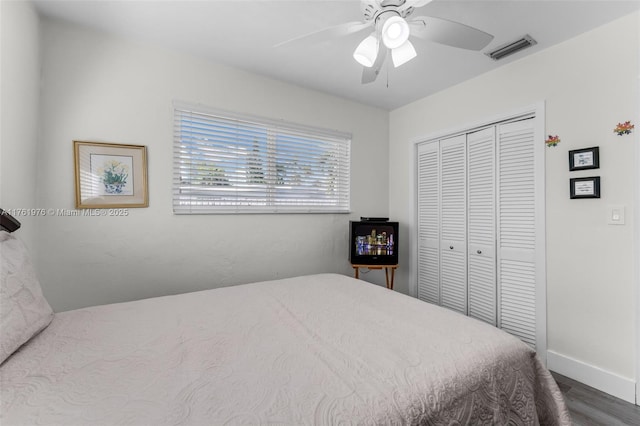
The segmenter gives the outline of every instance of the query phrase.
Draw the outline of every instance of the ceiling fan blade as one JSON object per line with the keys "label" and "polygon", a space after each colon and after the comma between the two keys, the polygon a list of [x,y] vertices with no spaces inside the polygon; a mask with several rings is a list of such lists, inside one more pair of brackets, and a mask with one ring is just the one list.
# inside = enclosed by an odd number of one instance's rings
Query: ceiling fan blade
{"label": "ceiling fan blade", "polygon": [[487,33],[475,28],[460,23],[439,18],[424,16],[419,16],[409,20],[411,35],[419,38],[428,40],[454,47],[471,50],[480,50],[487,46],[493,39],[493,35]]}
{"label": "ceiling fan blade", "polygon": [[422,7],[434,0],[407,0],[399,9],[401,10],[405,10],[411,7],[416,8]]}
{"label": "ceiling fan blade", "polygon": [[379,48],[378,53],[376,59],[374,63],[371,67],[363,67],[362,84],[367,84],[375,81],[382,68],[382,66],[387,55],[387,49],[383,42],[379,42]]}
{"label": "ceiling fan blade", "polygon": [[375,22],[371,21],[362,22],[360,21],[352,21],[354,22],[349,22],[310,33],[282,42],[275,45],[274,48],[280,47],[284,45],[295,44],[302,42],[312,44],[338,37],[344,36],[358,32],[372,26]]}

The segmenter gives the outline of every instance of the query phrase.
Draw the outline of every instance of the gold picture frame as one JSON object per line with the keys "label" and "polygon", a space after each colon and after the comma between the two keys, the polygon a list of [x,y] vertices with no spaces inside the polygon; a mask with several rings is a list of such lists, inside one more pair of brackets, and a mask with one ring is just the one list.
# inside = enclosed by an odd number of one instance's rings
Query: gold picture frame
{"label": "gold picture frame", "polygon": [[73,141],[74,147],[75,177],[75,208],[82,209],[121,208],[148,207],[147,168],[147,151],[146,146],[82,141]]}

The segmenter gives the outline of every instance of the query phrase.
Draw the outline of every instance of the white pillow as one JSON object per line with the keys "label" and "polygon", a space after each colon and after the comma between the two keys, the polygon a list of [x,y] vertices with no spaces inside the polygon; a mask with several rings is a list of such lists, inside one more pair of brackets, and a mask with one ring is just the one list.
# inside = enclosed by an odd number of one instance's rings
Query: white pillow
{"label": "white pillow", "polygon": [[4,362],[14,351],[46,327],[53,320],[53,311],[43,295],[28,254],[22,242],[7,232],[1,231],[0,236],[0,363]]}

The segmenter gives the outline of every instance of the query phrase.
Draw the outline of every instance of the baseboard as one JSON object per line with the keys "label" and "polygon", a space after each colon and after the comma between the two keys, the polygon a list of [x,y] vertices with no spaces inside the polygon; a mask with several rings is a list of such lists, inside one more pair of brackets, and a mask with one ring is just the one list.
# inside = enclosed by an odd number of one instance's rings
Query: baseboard
{"label": "baseboard", "polygon": [[614,373],[558,353],[548,349],[547,354],[547,368],[560,374],[633,404],[636,404],[636,383],[634,380],[620,376]]}

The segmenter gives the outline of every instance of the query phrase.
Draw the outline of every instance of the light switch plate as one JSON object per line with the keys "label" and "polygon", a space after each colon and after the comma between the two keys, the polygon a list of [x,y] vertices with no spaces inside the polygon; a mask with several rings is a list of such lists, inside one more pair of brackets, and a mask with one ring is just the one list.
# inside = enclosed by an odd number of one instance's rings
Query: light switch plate
{"label": "light switch plate", "polygon": [[625,225],[625,205],[607,205],[607,217],[608,215],[607,223],[611,225]]}

